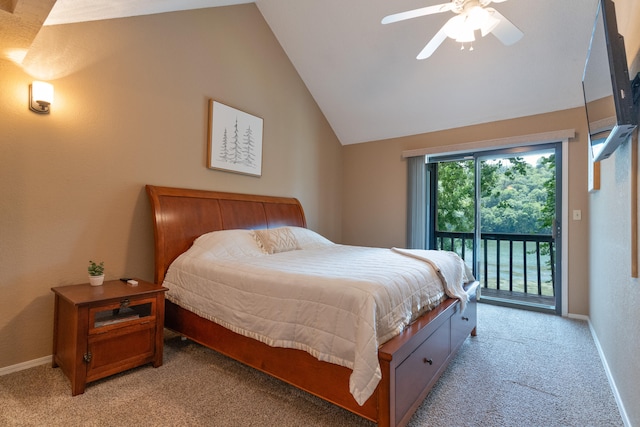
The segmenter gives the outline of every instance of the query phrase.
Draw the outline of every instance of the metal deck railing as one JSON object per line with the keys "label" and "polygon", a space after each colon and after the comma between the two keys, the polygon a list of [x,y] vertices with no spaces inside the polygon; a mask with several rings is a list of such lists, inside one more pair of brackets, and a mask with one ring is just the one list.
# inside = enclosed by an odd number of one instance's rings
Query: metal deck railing
{"label": "metal deck railing", "polygon": [[[485,295],[498,295],[503,298],[512,299],[521,299],[531,297],[544,301],[544,304],[552,303],[555,298],[555,247],[553,235],[497,233],[481,233],[481,261],[479,274],[481,283]],[[473,233],[457,232],[443,232],[437,231],[435,235],[436,249],[453,251],[457,253],[471,266],[473,238]]]}

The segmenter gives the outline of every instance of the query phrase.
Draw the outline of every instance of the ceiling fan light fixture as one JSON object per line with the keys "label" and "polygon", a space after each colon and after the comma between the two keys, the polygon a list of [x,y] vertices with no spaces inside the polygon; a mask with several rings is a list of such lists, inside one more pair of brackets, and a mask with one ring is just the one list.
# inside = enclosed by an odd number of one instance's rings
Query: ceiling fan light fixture
{"label": "ceiling fan light fixture", "polygon": [[445,33],[448,37],[453,39],[457,39],[465,29],[465,21],[463,15],[456,15],[448,20],[443,29]]}
{"label": "ceiling fan light fixture", "polygon": [[463,43],[470,43],[474,41],[475,41],[474,30],[471,28],[467,28],[462,31],[455,40],[458,42]]}
{"label": "ceiling fan light fixture", "polygon": [[483,37],[492,32],[497,26],[500,22],[500,20],[494,17],[494,11],[486,11],[487,13],[485,20],[482,24],[480,28],[482,37]]}
{"label": "ceiling fan light fixture", "polygon": [[525,34],[498,11],[488,6],[492,3],[501,3],[508,0],[449,0],[449,2],[393,14],[384,17],[381,22],[387,24],[418,17],[446,12],[452,12],[457,14],[448,20],[424,47],[416,57],[418,59],[424,59],[430,57],[446,38],[450,38],[462,44],[461,48],[464,49],[464,43],[469,43],[469,50],[474,50],[471,44],[475,39],[475,31],[480,30],[482,38],[491,32],[504,46],[509,46],[519,41]]}
{"label": "ceiling fan light fixture", "polygon": [[490,17],[489,12],[484,8],[478,5],[477,5],[470,8],[463,13],[466,15],[466,24],[474,29],[474,30],[481,29],[485,23]]}

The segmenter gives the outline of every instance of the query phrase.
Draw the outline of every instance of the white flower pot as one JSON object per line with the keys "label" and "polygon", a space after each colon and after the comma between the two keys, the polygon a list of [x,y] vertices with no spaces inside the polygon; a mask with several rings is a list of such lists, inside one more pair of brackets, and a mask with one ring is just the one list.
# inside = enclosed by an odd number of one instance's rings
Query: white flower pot
{"label": "white flower pot", "polygon": [[93,286],[99,286],[103,284],[104,279],[104,275],[99,275],[101,276],[89,276],[90,285]]}

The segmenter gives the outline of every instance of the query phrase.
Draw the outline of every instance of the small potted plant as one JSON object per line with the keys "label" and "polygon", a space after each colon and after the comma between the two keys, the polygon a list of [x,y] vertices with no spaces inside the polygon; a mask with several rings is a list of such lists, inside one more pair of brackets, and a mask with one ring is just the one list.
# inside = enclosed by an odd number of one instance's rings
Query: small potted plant
{"label": "small potted plant", "polygon": [[104,262],[101,262],[98,264],[90,260],[89,262],[88,271],[89,275],[89,279],[91,286],[99,286],[103,284],[104,278]]}

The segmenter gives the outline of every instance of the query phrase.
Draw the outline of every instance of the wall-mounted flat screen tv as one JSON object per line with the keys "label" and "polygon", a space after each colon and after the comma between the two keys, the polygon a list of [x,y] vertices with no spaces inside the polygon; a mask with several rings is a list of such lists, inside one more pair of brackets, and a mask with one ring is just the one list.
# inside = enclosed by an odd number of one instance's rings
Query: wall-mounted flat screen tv
{"label": "wall-mounted flat screen tv", "polygon": [[634,107],[623,36],[618,33],[614,4],[612,0],[599,0],[589,48],[585,65],[582,83],[589,131],[589,142],[591,147],[593,160],[600,161],[609,157],[619,145],[626,141],[631,133],[636,128],[637,119]]}

